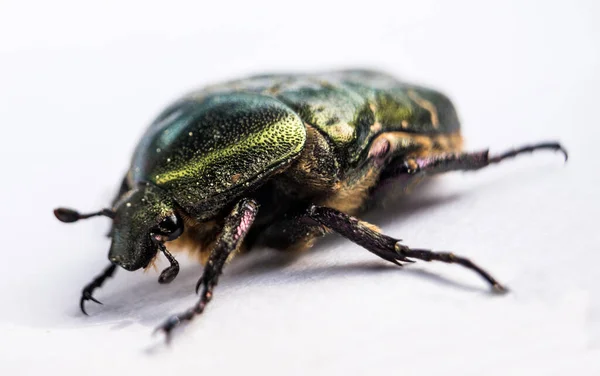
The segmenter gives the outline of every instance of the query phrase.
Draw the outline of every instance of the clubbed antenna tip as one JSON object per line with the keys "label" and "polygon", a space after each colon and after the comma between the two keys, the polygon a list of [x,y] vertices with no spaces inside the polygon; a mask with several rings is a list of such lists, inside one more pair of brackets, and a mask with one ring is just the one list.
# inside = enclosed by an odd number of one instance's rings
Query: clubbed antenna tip
{"label": "clubbed antenna tip", "polygon": [[88,214],[81,214],[75,210],[66,208],[58,208],[54,210],[55,217],[60,221],[66,223],[70,223],[75,222],[81,219],[84,219],[96,216],[106,216],[110,218],[114,218],[114,212],[109,209],[103,209],[100,211]]}

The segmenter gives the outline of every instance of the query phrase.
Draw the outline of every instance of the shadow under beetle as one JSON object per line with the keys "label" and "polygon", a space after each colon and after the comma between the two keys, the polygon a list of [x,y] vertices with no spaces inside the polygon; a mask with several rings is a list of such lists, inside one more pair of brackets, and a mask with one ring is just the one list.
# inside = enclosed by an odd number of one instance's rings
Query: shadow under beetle
{"label": "shadow under beetle", "polygon": [[186,95],[162,112],[147,130],[135,150],[130,168],[110,209],[88,214],[62,208],[53,211],[61,222],[72,222],[94,216],[106,216],[112,219],[110,265],[82,291],[80,309],[85,313],[84,303],[89,300],[99,303],[91,294],[120,266],[130,271],[150,266],[160,250],[171,264],[159,276],[159,283],[170,283],[177,275],[180,267],[167,248],[185,249],[198,255],[205,268],[196,286],[201,298],[192,308],[165,321],[158,329],[169,335],[174,328],[204,311],[227,261],[239,251],[249,249],[254,245],[296,251],[310,247],[316,239],[330,232],[338,233],[384,259],[398,265],[416,260],[456,263],[474,271],[489,283],[495,291],[502,292],[506,289],[487,272],[466,258],[450,253],[411,248],[380,232],[377,227],[353,217],[372,207],[389,193],[406,192],[424,177],[450,171],[476,170],[522,153],[545,149],[566,152],[558,142],[533,144],[493,156],[486,151],[463,153],[459,122],[454,107],[448,98],[437,91],[399,81],[385,74],[372,71],[352,70],[313,75],[262,75],[212,86]]}

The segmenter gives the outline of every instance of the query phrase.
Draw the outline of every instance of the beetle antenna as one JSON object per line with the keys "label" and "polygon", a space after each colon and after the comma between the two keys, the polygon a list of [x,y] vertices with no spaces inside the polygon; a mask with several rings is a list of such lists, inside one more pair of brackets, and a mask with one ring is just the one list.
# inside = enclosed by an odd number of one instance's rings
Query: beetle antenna
{"label": "beetle antenna", "polygon": [[59,221],[66,223],[70,223],[75,222],[82,219],[85,219],[96,216],[105,216],[114,219],[115,214],[113,210],[109,209],[103,209],[97,212],[86,214],[81,214],[74,210],[66,208],[58,208],[54,210],[54,214]]}
{"label": "beetle antenna", "polygon": [[156,242],[159,248],[168,260],[171,265],[162,271],[159,277],[158,282],[162,284],[166,284],[171,282],[175,279],[179,272],[179,264],[172,254],[169,253],[164,244],[160,242]]}

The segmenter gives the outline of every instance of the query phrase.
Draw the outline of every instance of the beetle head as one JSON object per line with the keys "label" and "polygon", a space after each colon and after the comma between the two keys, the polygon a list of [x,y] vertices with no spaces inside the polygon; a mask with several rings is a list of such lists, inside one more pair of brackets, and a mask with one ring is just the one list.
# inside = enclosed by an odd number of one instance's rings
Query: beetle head
{"label": "beetle head", "polygon": [[67,222],[74,222],[80,219],[98,215],[110,216],[113,220],[111,234],[112,241],[108,257],[111,262],[120,266],[127,270],[132,271],[148,266],[160,249],[171,262],[171,266],[164,270],[159,278],[159,282],[164,283],[171,282],[176,276],[179,270],[178,263],[170,254],[164,246],[164,242],[176,239],[184,232],[184,221],[177,211],[176,204],[166,192],[152,185],[145,184],[131,190],[123,195],[115,204],[113,210],[105,209],[96,213],[82,215],[73,210],[65,209],[56,209],[55,214],[60,221]]}

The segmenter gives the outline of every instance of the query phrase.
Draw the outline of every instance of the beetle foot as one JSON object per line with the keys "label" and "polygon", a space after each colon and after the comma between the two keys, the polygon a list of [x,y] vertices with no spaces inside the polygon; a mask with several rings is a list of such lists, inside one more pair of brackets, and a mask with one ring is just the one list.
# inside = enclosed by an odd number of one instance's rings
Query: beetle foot
{"label": "beetle foot", "polygon": [[100,301],[96,299],[92,295],[95,289],[101,287],[105,280],[113,275],[116,269],[116,264],[111,264],[98,276],[90,283],[84,287],[80,300],[80,308],[82,312],[86,315],[88,315],[85,309],[85,302],[89,300],[101,305],[103,304]]}
{"label": "beetle foot", "polygon": [[165,334],[165,339],[167,343],[170,343],[172,335],[172,331],[183,323],[192,320],[197,315],[202,314],[206,306],[212,297],[212,286],[205,286],[202,291],[200,299],[193,307],[182,313],[169,317],[165,322],[155,329],[154,333],[161,331]]}
{"label": "beetle foot", "polygon": [[80,308],[82,312],[86,315],[88,315],[88,314],[85,310],[85,302],[89,300],[101,305],[103,304],[92,296],[93,288],[90,288],[90,286],[86,286],[83,291],[80,300]]}
{"label": "beetle foot", "polygon": [[181,322],[180,315],[175,315],[170,317],[154,330],[153,334],[155,334],[160,331],[162,331],[165,335],[165,341],[168,343],[172,342],[171,341],[171,333],[173,329],[174,329],[181,324]]}
{"label": "beetle foot", "polygon": [[507,294],[509,291],[509,289],[502,285],[498,283],[497,283],[492,286],[492,291],[497,294],[500,295]]}
{"label": "beetle foot", "polygon": [[508,292],[508,290],[486,271],[468,259],[454,254],[450,252],[436,252],[425,249],[412,249],[408,247],[400,245],[396,242],[396,248],[404,257],[416,259],[429,262],[432,261],[438,261],[451,264],[457,264],[462,266],[475,272],[490,284],[492,290],[496,293],[502,294]]}
{"label": "beetle foot", "polygon": [[166,320],[154,330],[153,335],[157,332],[162,331],[165,335],[165,340],[168,344],[171,341],[173,329],[174,330],[185,322],[191,321],[195,316],[201,314],[204,310],[206,304],[210,298],[207,299],[205,295],[203,295],[199,302],[190,309],[184,312],[170,317]]}

